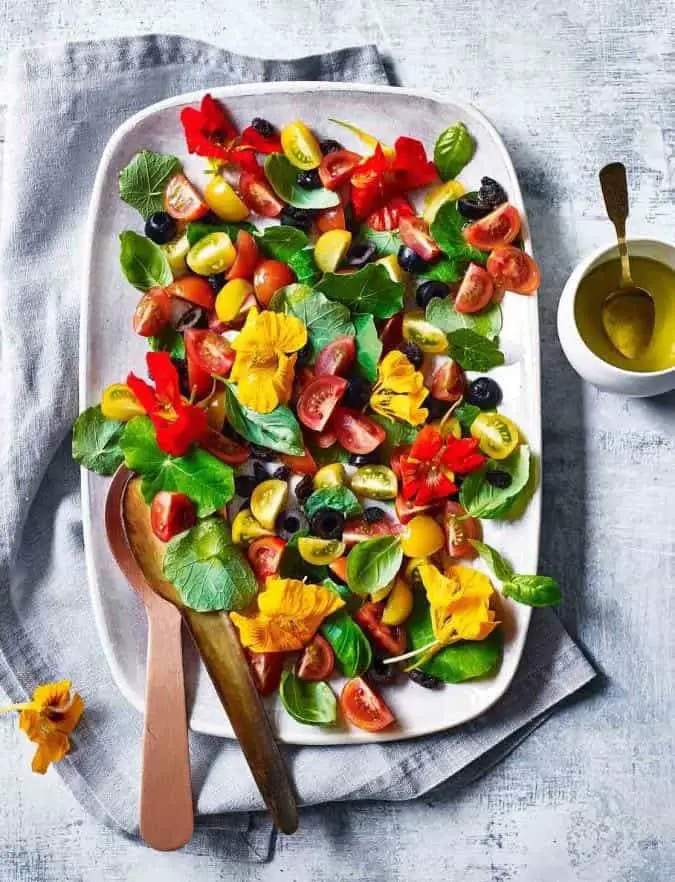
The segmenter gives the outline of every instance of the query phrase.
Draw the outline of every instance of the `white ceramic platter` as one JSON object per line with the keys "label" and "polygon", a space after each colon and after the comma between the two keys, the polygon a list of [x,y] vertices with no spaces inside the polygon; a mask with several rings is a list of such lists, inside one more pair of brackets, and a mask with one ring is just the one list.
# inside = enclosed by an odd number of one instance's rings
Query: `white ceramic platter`
{"label": "white ceramic platter", "polygon": [[[124,380],[130,369],[144,376],[146,343],[131,331],[131,318],[137,297],[118,267],[119,233],[125,229],[143,230],[139,215],[118,197],[118,173],[141,148],[180,156],[189,177],[198,185],[205,184],[204,159],[188,156],[178,115],[184,106],[198,104],[203,92],[171,98],[138,113],[116,131],[105,149],[97,175],[90,210],[86,248],[81,322],[80,403],[82,408],[98,403],[104,386]],[[329,117],[347,120],[390,143],[403,134],[423,140],[430,155],[439,132],[459,119],[465,123],[478,143],[475,157],[460,177],[468,190],[477,189],[483,174],[499,180],[525,219],[521,194],[513,165],[495,128],[471,106],[429,93],[391,87],[303,82],[247,85],[212,89],[212,94],[223,101],[241,128],[257,115],[280,125],[300,117],[322,137],[332,137],[357,150],[364,148],[350,134],[328,122]],[[497,677],[428,691],[412,683],[385,688],[384,695],[399,723],[392,730],[375,736],[346,726],[331,729],[300,725],[274,699],[268,707],[280,741],[317,745],[412,738],[457,726],[485,712],[507,689],[520,660],[530,618],[530,610],[506,600],[504,607],[505,654]],[[126,583],[109,552],[104,527],[104,503],[109,481],[83,471],[83,518],[90,586],[97,627],[108,662],[121,693],[140,711],[144,704],[146,619],[137,597]],[[537,298],[507,294],[503,305],[504,324],[500,339],[508,364],[491,372],[504,391],[503,411],[520,425],[536,458],[541,449],[539,343]],[[538,489],[523,518],[513,523],[484,522],[486,541],[507,553],[518,572],[535,573],[537,566],[541,501]],[[190,646],[185,648],[191,726],[194,730],[224,737],[234,736],[208,677]],[[524,220],[525,247],[531,252],[530,236]],[[337,678],[333,685],[337,693],[342,685]]]}

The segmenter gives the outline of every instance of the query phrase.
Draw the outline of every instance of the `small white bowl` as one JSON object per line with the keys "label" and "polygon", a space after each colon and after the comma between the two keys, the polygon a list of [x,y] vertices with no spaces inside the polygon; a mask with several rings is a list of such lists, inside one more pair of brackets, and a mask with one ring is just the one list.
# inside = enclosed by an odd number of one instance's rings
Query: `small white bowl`
{"label": "small white bowl", "polygon": [[[571,365],[583,379],[606,391],[631,397],[646,397],[658,395],[675,389],[675,367],[653,372],[633,372],[613,366],[596,355],[587,345],[579,333],[575,318],[575,301],[580,282],[592,270],[609,260],[618,259],[618,248],[616,244],[600,247],[577,265],[564,287],[559,303],[557,317],[558,334],[564,352]],[[655,239],[629,239],[628,245],[631,256],[650,258],[675,269],[675,245]]]}

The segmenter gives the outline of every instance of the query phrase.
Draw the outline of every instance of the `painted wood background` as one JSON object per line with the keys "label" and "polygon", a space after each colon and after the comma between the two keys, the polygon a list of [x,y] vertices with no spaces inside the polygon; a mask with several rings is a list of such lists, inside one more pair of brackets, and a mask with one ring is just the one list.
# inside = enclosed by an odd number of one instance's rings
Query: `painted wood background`
{"label": "painted wood background", "polygon": [[6,53],[20,45],[158,31],[182,33],[255,55],[285,57],[372,41],[390,56],[399,82],[467,97],[490,117],[503,134],[520,175],[544,280],[541,292],[545,445],[544,520],[541,569],[557,574],[565,588],[564,621],[603,673],[600,685],[582,699],[561,710],[490,774],[456,792],[445,788],[413,804],[338,806],[304,812],[301,835],[278,843],[274,862],[263,866],[228,865],[205,858],[154,854],[105,830],[85,816],[53,771],[44,780],[29,772],[30,747],[11,722],[0,721],[0,879],[4,882],[230,879],[245,880],[330,880],[484,882],[668,882],[675,877],[672,726],[673,718],[673,588],[675,584],[675,394],[646,402],[610,397],[582,384],[568,367],[557,342],[554,318],[559,292],[576,259],[611,236],[602,214],[596,173],[607,160],[622,159],[629,168],[633,197],[631,229],[675,239],[675,11],[661,0],[575,0],[558,5],[531,0],[340,0],[223,0],[219,1],[137,0],[0,0],[0,143],[3,135]]}

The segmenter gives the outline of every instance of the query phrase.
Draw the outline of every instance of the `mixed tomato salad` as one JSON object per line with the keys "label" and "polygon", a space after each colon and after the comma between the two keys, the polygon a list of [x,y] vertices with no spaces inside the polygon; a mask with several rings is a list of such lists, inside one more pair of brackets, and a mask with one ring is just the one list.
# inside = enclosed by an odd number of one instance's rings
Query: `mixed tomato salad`
{"label": "mixed tomato salad", "polygon": [[[224,105],[207,93],[199,105],[180,112],[188,152],[203,157],[207,182],[200,190],[184,173],[180,158],[147,150],[135,155],[119,175],[120,197],[139,212],[139,229],[121,232],[120,268],[139,296],[133,314],[133,331],[148,341],[147,380],[132,372],[103,391],[100,403],[79,415],[73,431],[73,457],[88,469],[109,476],[123,463],[140,476],[153,531],[166,546],[162,568],[186,605],[199,611],[226,610],[234,623],[260,694],[278,693],[287,712],[299,722],[329,727],[341,716],[356,727],[375,732],[395,724],[385,693],[408,678],[425,689],[491,675],[500,667],[502,598],[538,607],[560,602],[559,587],[550,577],[517,574],[502,554],[482,541],[481,520],[513,518],[526,506],[532,483],[531,453],[517,425],[499,409],[503,393],[489,371],[505,362],[499,347],[503,296],[533,295],[541,278],[535,261],[522,249],[520,214],[500,182],[483,176],[479,189],[467,192],[458,177],[475,153],[474,137],[460,121],[441,132],[430,157],[421,141],[403,134],[391,145],[345,121],[329,120],[320,134],[298,119],[278,127],[262,117],[238,128]],[[328,134],[347,133],[360,150],[348,149]],[[346,680],[337,699],[334,689],[339,674]]]}

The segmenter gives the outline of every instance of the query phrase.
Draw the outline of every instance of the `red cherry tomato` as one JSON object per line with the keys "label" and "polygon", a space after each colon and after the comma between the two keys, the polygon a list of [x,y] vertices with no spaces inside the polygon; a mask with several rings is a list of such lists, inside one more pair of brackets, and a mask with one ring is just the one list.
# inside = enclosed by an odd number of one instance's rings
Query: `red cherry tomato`
{"label": "red cherry tomato", "polygon": [[204,216],[209,210],[209,206],[201,197],[197,190],[183,174],[177,174],[170,179],[166,187],[164,195],[164,204],[166,212],[176,219],[186,222],[194,221]]}
{"label": "red cherry tomato", "polygon": [[347,229],[344,207],[341,204],[332,208],[322,210],[317,213],[315,221],[316,229],[319,234],[335,229]]}
{"label": "red cherry tomato", "polygon": [[513,246],[501,246],[493,250],[488,258],[486,267],[488,272],[492,277],[497,287],[521,294],[531,294],[537,290],[541,280],[539,267],[532,257],[520,249]]}
{"label": "red cherry tomato", "polygon": [[432,261],[438,258],[442,251],[429,232],[429,225],[423,218],[415,217],[402,217],[399,224],[399,233],[403,244],[409,247],[425,261]]}
{"label": "red cherry tomato", "polygon": [[479,554],[470,542],[471,539],[481,540],[482,534],[480,521],[467,515],[461,504],[455,501],[449,500],[445,503],[444,512],[444,524],[447,540],[447,552],[452,559],[460,558],[474,559]]}
{"label": "red cherry tomato", "polygon": [[407,199],[401,196],[397,196],[393,198],[381,208],[371,213],[367,219],[367,225],[376,231],[389,231],[397,229],[402,218],[413,216],[415,213],[413,208],[410,204]]}
{"label": "red cherry tomato", "polygon": [[199,440],[199,446],[216,458],[225,463],[232,466],[240,465],[247,461],[250,457],[250,449],[245,445],[238,443],[214,429],[209,429]]}
{"label": "red cherry tomato", "polygon": [[467,242],[474,247],[484,251],[489,251],[499,246],[507,245],[515,239],[520,231],[521,223],[519,214],[517,209],[509,203],[505,203],[486,216],[464,228],[463,234]]}
{"label": "red cherry tomato", "polygon": [[357,727],[367,731],[374,732],[381,731],[395,722],[395,718],[391,711],[378,693],[361,678],[355,678],[347,682],[340,697],[340,705],[343,713],[347,720]]}
{"label": "red cherry tomato", "polygon": [[255,296],[261,306],[266,307],[274,294],[278,289],[294,282],[296,277],[292,270],[284,263],[278,260],[264,260],[256,267],[253,278]]}
{"label": "red cherry tomato", "polygon": [[190,396],[195,400],[200,400],[208,397],[212,391],[213,385],[213,379],[210,373],[202,368],[193,355],[186,347],[186,359],[187,367],[188,387],[190,391]]}
{"label": "red cherry tomato", "polygon": [[163,542],[167,542],[176,535],[189,529],[196,524],[196,511],[193,502],[186,494],[170,491],[159,491],[152,500],[150,511],[151,528],[156,536]]}
{"label": "red cherry tomato", "polygon": [[354,168],[360,163],[362,158],[360,155],[348,150],[340,150],[325,155],[322,160],[318,170],[321,182],[324,187],[331,190],[336,190],[344,183],[348,180]]}
{"label": "red cherry tomato", "polygon": [[226,339],[212,331],[204,329],[190,329],[185,331],[184,337],[187,354],[194,360],[201,369],[209,374],[223,377],[228,375],[234,362],[236,353]]}
{"label": "red cherry tomato", "polygon": [[246,655],[257,691],[262,696],[270,695],[278,690],[282,673],[284,653],[255,653],[246,649]]}
{"label": "red cherry tomato", "polygon": [[345,555],[329,564],[329,568],[333,574],[337,576],[342,582],[347,583],[347,556]]}
{"label": "red cherry tomato", "polygon": [[284,203],[279,199],[266,181],[257,174],[250,172],[243,172],[240,178],[239,187],[241,198],[249,209],[259,215],[270,218],[277,217],[284,207]]}
{"label": "red cherry tomato", "polygon": [[492,277],[484,268],[474,263],[470,263],[455,299],[455,309],[461,313],[472,313],[477,312],[484,308],[491,300],[494,288]]}
{"label": "red cherry tomato", "polygon": [[268,577],[278,572],[279,564],[286,542],[278,537],[263,537],[253,541],[249,547],[247,553],[248,558],[258,580],[263,581]]}
{"label": "red cherry tomato", "polygon": [[291,403],[295,409],[297,406],[297,402],[304,389],[315,379],[315,375],[313,369],[305,365],[304,365],[296,369],[291,399]]}
{"label": "red cherry tomato", "polygon": [[463,369],[457,363],[452,360],[447,360],[438,367],[432,376],[431,385],[431,392],[433,397],[440,400],[452,403],[460,400],[464,394],[466,382],[466,378]]}
{"label": "red cherry tomato", "polygon": [[306,448],[303,456],[297,456],[286,454],[281,455],[281,459],[282,463],[290,468],[293,473],[304,475],[314,475],[318,470],[318,466]]}
{"label": "red cherry tomato", "polygon": [[407,635],[405,629],[400,626],[388,626],[382,624],[381,619],[385,606],[384,602],[375,603],[367,602],[354,615],[354,619],[367,633],[376,645],[383,651],[391,655],[399,655],[405,652],[407,645]]}
{"label": "red cherry tomato", "polygon": [[327,449],[333,446],[337,441],[337,435],[335,431],[332,427],[329,422],[323,431],[314,434],[314,439],[318,447],[322,449]]}
{"label": "red cherry tomato", "polygon": [[335,662],[334,653],[329,643],[321,635],[316,634],[311,641],[305,648],[297,664],[296,672],[299,678],[308,681],[321,681],[327,679],[333,671]]}
{"label": "red cherry tomato", "polygon": [[403,342],[403,336],[402,332],[403,326],[403,312],[399,312],[387,320],[380,331],[379,335],[383,348],[382,354],[383,356]]}
{"label": "red cherry tomato", "polygon": [[326,374],[318,377],[308,385],[299,398],[297,406],[297,414],[300,421],[306,426],[314,431],[322,431],[325,427],[338,402],[342,397],[347,387],[347,381],[341,377]]}
{"label": "red cherry tomato", "polygon": [[238,279],[251,279],[259,259],[259,250],[256,242],[252,235],[245,230],[240,230],[237,235],[236,244],[236,258],[226,276],[227,280]]}
{"label": "red cherry tomato", "polygon": [[319,352],[314,365],[315,375],[346,375],[354,362],[356,355],[356,346],[354,337],[345,335],[338,337],[329,343]]}
{"label": "red cherry tomato", "polygon": [[366,454],[372,452],[385,440],[386,432],[378,423],[356,411],[342,407],[337,407],[333,414],[332,425],[337,435],[337,439],[343,448],[352,454]]}
{"label": "red cherry tomato", "polygon": [[397,535],[401,530],[400,525],[393,520],[387,517],[371,524],[362,517],[348,519],[345,523],[342,538],[345,543],[349,545],[357,543],[367,539],[375,538],[380,536]]}
{"label": "red cherry tomato", "polygon": [[133,328],[136,333],[145,337],[158,335],[164,330],[170,321],[171,309],[171,298],[163,288],[150,288],[141,298],[138,303],[133,316]]}
{"label": "red cherry tomato", "polygon": [[395,500],[395,507],[397,515],[401,523],[405,525],[414,517],[419,514],[425,513],[431,510],[432,505],[417,505],[411,500],[405,500],[400,493]]}
{"label": "red cherry tomato", "polygon": [[189,275],[176,280],[169,285],[166,290],[168,294],[179,297],[201,307],[210,312],[214,309],[215,296],[213,290],[205,278],[194,275]]}

